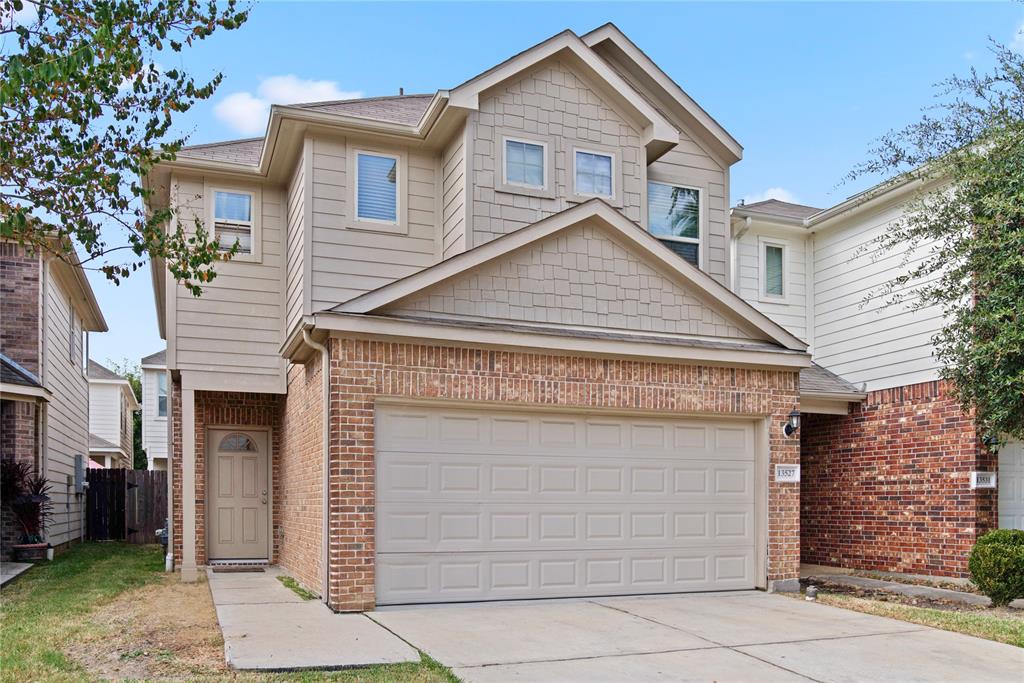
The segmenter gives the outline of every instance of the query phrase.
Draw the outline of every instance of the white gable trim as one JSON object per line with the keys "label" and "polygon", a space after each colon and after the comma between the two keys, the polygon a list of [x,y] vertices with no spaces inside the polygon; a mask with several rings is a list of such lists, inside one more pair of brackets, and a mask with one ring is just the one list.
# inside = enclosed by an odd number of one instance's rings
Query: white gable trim
{"label": "white gable trim", "polygon": [[449,105],[475,111],[479,109],[479,97],[480,93],[509,79],[550,57],[563,52],[572,55],[587,68],[591,75],[606,83],[621,98],[617,104],[627,107],[646,127],[643,133],[644,144],[649,146],[654,143],[659,154],[678,144],[680,132],[673,124],[644,99],[602,59],[593,52],[580,38],[570,31],[566,30],[498,65],[449,91]]}
{"label": "white gable trim", "polygon": [[589,219],[597,220],[644,253],[651,261],[668,272],[676,275],[705,299],[787,349],[805,352],[807,345],[706,274],[678,257],[655,238],[600,199],[593,199],[453,257],[424,270],[336,306],[331,310],[341,313],[371,313],[450,278],[478,267],[494,259]]}

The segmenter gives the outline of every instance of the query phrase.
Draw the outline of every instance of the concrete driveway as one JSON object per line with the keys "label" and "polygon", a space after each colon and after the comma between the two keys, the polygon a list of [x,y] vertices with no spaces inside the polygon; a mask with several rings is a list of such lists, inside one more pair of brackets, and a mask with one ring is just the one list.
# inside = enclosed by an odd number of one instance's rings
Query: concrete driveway
{"label": "concrete driveway", "polygon": [[1024,649],[898,621],[758,592],[380,608],[366,615],[451,669],[466,682],[525,681],[943,681],[1024,681]]}

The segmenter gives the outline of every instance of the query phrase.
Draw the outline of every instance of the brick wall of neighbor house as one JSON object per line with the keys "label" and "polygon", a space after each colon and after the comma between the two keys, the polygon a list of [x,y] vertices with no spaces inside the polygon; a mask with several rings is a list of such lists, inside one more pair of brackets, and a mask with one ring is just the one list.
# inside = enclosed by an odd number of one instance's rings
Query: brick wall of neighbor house
{"label": "brick wall of neighbor house", "polygon": [[[0,462],[23,462],[36,466],[36,404],[32,402],[4,400],[0,402]],[[20,540],[21,532],[8,505],[9,501],[0,501],[0,559],[10,560],[10,546]]]}
{"label": "brick wall of neighbor house", "polygon": [[996,491],[970,490],[970,471],[995,470],[995,457],[979,445],[973,419],[962,411],[943,383],[935,381],[870,392],[866,401],[847,416],[805,415],[801,427],[802,468],[801,499],[801,553],[803,563],[933,575],[966,576],[967,555],[977,536],[996,525]]}
{"label": "brick wall of neighbor house", "polygon": [[[330,605],[337,610],[371,609],[374,605],[374,476],[374,400],[381,396],[489,401],[509,404],[636,409],[685,414],[709,412],[722,414],[771,415],[772,424],[781,424],[798,401],[798,374],[791,371],[689,366],[678,364],[580,357],[331,338],[331,484]],[[799,486],[769,482],[769,576],[771,580],[796,578],[799,566]],[[779,428],[770,430],[771,463],[795,464],[799,458],[799,440],[784,438]]]}
{"label": "brick wall of neighbor house", "polygon": [[288,394],[282,408],[281,425],[281,451],[277,457],[279,464],[277,469],[278,483],[275,499],[278,503],[279,546],[278,555],[279,564],[308,589],[318,594],[321,592],[322,484],[323,403],[321,358],[318,352],[306,365],[292,365],[288,372]]}
{"label": "brick wall of neighbor house", "polygon": [[33,373],[39,375],[40,353],[39,337],[40,333],[40,262],[38,256],[29,254],[26,248],[11,242],[0,242],[0,351]]}
{"label": "brick wall of neighbor house", "polygon": [[168,465],[171,479],[171,527],[173,536],[172,551],[175,568],[179,568],[182,560],[182,507],[181,503],[182,483],[182,444],[181,383],[179,378],[172,377],[169,390],[170,398],[170,404],[169,415],[171,422],[168,450],[170,461]]}

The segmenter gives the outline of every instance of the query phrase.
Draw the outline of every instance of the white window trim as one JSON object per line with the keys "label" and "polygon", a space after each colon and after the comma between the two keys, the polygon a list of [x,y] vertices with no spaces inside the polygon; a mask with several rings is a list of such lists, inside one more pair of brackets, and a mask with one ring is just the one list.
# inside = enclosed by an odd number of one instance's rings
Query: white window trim
{"label": "white window trim", "polygon": [[[788,261],[790,243],[786,240],[762,236],[758,236],[758,280],[759,300],[768,303],[788,303],[790,288],[789,268]],[[782,295],[769,294],[766,290],[766,279],[767,275],[766,260],[766,250],[768,246],[782,248],[782,283],[783,291]]]}
{"label": "white window trim", "polygon": [[[154,392],[155,410],[154,420],[167,421],[170,408],[169,391],[166,373],[158,373],[155,377],[155,388]],[[161,415],[159,408],[159,399],[161,395],[160,390],[160,376],[164,377],[164,382],[165,414]]]}
{"label": "white window trim", "polygon": [[[619,156],[617,152],[609,150],[582,146],[573,146],[572,153],[572,174],[573,192],[576,197],[588,199],[593,198],[600,198],[614,203],[618,201],[619,184],[616,179],[619,172]],[[593,193],[585,193],[580,191],[577,185],[577,156],[580,152],[598,156],[603,156],[611,159],[611,195]]]}
{"label": "white window trim", "polygon": [[[352,189],[351,199],[352,213],[352,224],[354,228],[372,231],[407,234],[407,225],[405,213],[405,199],[407,183],[406,179],[407,167],[405,154],[364,146],[350,146]],[[396,219],[392,221],[360,217],[358,203],[358,167],[360,154],[394,159],[396,163]]]}
{"label": "white window trim", "polygon": [[[554,190],[558,172],[554,167],[554,159],[559,149],[555,138],[551,136],[525,132],[520,130],[499,128],[495,127],[492,143],[496,166],[493,183],[497,192],[552,199],[556,197]],[[505,146],[506,140],[510,140],[543,146],[544,152],[543,159],[544,167],[544,187],[532,186],[506,182],[507,174]]]}
{"label": "white window trim", "polygon": [[[250,232],[251,250],[249,254],[237,253],[230,258],[231,262],[251,262],[258,263],[262,261],[261,206],[261,192],[256,189],[220,184],[206,186],[205,195],[208,199],[207,224],[206,228],[212,238],[216,237],[216,192],[224,192],[238,194],[247,194],[250,198]],[[243,227],[245,222],[224,221],[227,224]]]}
{"label": "white window trim", "polygon": [[[706,194],[705,188],[686,183],[660,177],[649,176],[644,185],[645,200],[644,205],[644,224],[649,234],[659,240],[698,244],[698,269],[703,271],[705,267],[705,244],[707,232],[707,226],[705,202]],[[698,195],[698,238],[693,238],[663,235],[657,235],[650,231],[650,209],[648,193],[648,185],[652,183],[672,187],[696,191]]]}
{"label": "white window trim", "polygon": [[[538,191],[546,190],[549,183],[549,144],[545,141],[509,135],[502,135],[501,139],[502,179],[502,184],[509,187]],[[542,147],[542,184],[534,185],[509,181],[507,171],[508,162],[507,145],[509,141]]]}

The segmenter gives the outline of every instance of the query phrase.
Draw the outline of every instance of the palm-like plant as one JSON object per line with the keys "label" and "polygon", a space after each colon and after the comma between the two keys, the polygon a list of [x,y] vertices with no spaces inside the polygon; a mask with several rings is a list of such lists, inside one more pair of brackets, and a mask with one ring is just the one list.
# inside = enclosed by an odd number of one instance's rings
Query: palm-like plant
{"label": "palm-like plant", "polygon": [[50,496],[51,486],[44,476],[33,474],[32,466],[24,462],[7,461],[0,465],[0,497],[3,503],[8,505],[22,530],[22,543],[44,543],[43,536],[53,512],[53,506]]}

